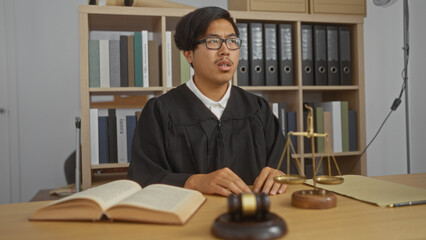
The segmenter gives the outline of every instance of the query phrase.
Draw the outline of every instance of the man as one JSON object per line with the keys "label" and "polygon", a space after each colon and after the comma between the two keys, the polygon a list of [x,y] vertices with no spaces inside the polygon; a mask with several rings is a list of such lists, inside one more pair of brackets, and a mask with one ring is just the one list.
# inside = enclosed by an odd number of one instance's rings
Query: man
{"label": "man", "polygon": [[273,115],[268,103],[262,98],[247,92],[231,84],[231,79],[237,68],[241,43],[237,27],[228,11],[217,7],[208,7],[198,9],[184,16],[177,25],[175,37],[176,46],[183,51],[184,56],[194,69],[193,79],[161,96],[149,100],[143,110],[134,135],[131,160],[127,176],[144,186],[154,183],[165,183],[197,190],[203,193],[227,196],[232,193],[238,194],[251,191],[247,185],[253,185],[254,192],[263,192],[273,195],[284,192],[287,186],[274,182],[273,177],[284,174],[276,168],[284,146],[284,138],[279,127],[278,121]]}

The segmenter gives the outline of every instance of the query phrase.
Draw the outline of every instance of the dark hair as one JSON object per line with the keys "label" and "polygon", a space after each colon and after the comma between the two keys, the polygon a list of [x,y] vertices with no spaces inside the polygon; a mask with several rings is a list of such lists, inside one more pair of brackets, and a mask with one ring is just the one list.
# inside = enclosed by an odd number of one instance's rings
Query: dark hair
{"label": "dark hair", "polygon": [[239,36],[239,32],[237,27],[233,19],[228,11],[219,7],[204,7],[195,10],[182,17],[178,23],[176,27],[176,31],[174,37],[175,42],[177,47],[181,50],[194,50],[197,46],[197,42],[199,39],[199,37],[205,34],[212,21],[219,19],[224,19],[230,22],[234,29],[236,35]]}

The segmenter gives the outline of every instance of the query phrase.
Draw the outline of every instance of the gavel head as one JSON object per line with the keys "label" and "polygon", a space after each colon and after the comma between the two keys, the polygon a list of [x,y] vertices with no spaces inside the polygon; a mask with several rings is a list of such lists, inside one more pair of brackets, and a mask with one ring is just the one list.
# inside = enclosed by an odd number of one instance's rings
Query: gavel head
{"label": "gavel head", "polygon": [[239,195],[231,194],[228,198],[228,211],[233,221],[237,221],[252,220],[261,221],[265,219],[266,215],[269,211],[270,203],[269,196],[264,193],[244,193]]}

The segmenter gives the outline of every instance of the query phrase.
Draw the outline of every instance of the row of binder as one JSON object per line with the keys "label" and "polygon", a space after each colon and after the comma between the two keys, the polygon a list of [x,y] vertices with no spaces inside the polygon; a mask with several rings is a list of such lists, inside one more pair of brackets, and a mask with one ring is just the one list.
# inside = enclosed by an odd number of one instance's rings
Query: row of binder
{"label": "row of binder", "polygon": [[[292,24],[261,23],[252,22],[250,23],[237,23],[237,25],[242,43],[237,74],[239,86],[288,86],[295,85],[294,80],[295,76],[294,72],[293,35]],[[351,60],[351,35],[350,28],[346,26],[328,25],[320,25],[302,24],[301,35],[302,79],[302,85],[351,85],[352,81]]]}
{"label": "row of binder", "polygon": [[351,57],[351,37],[350,28],[345,26],[327,25],[318,25],[302,24],[301,28],[302,56],[302,85],[352,85]]}
{"label": "row of binder", "polygon": [[293,56],[292,33],[292,24],[254,23],[236,23],[243,43],[240,49],[239,65],[237,73],[238,85],[243,86],[290,86],[294,84]]}

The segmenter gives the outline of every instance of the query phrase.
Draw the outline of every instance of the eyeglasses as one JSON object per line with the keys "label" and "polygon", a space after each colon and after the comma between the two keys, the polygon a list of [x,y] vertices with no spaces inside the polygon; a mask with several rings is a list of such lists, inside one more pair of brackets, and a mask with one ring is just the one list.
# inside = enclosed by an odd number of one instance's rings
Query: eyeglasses
{"label": "eyeglasses", "polygon": [[241,46],[242,40],[239,38],[230,38],[224,39],[216,37],[208,37],[206,38],[201,40],[196,43],[198,44],[205,43],[206,47],[209,49],[213,50],[217,50],[221,48],[223,43],[224,41],[229,50],[236,50],[240,48]]}

